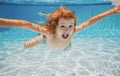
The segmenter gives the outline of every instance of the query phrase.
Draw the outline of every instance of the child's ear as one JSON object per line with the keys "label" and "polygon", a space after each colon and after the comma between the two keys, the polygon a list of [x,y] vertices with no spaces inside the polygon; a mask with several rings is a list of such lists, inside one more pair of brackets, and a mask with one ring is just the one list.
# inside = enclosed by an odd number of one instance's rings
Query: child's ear
{"label": "child's ear", "polygon": [[74,23],[74,26],[76,26],[76,23]]}

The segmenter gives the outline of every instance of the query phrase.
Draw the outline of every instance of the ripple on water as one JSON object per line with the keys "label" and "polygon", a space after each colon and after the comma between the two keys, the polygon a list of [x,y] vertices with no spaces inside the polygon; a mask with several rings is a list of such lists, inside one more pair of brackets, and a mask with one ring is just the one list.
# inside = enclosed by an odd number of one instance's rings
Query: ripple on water
{"label": "ripple on water", "polygon": [[[3,47],[2,47],[0,51],[0,76],[119,76],[120,70],[120,52],[118,51],[120,48],[117,46],[119,46],[119,42],[114,39],[115,40],[105,39],[105,40],[100,38],[92,39],[79,38],[77,39],[72,40],[77,43],[73,43],[72,49],[68,51],[53,51],[49,49],[44,46],[32,48],[25,51],[21,50],[21,46],[23,46],[23,42],[17,44],[19,42],[5,42],[2,44],[0,45],[7,45]],[[16,45],[14,46],[15,43]],[[111,45],[114,44],[113,46]]]}

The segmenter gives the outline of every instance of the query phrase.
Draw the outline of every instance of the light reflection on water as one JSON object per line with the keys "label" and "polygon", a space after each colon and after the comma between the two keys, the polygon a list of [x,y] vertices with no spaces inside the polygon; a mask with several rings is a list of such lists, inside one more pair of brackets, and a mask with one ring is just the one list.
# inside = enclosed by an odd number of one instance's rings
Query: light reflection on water
{"label": "light reflection on water", "polygon": [[71,50],[61,51],[55,51],[48,49],[45,45],[39,46],[29,49],[25,51],[21,50],[24,41],[19,41],[19,43],[18,45],[18,41],[10,42],[4,42],[1,44],[4,46],[0,48],[0,76],[119,76],[120,68],[120,46],[119,48],[120,43],[120,39],[116,37],[107,38],[107,37],[105,38],[74,38],[73,41],[74,42]]}

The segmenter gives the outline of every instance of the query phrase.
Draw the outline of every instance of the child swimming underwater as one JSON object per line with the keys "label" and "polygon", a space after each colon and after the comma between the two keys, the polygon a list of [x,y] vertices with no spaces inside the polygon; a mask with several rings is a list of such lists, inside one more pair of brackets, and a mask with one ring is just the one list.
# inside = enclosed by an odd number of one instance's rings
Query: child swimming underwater
{"label": "child swimming underwater", "polygon": [[75,34],[88,27],[98,22],[104,18],[110,15],[115,14],[120,14],[120,5],[119,5],[114,8],[103,13],[98,15],[91,18],[85,22],[77,26],[76,25],[77,18],[73,12],[68,9],[64,7],[61,7],[56,11],[48,16],[49,19],[46,25],[47,26],[40,26],[36,24],[26,21],[22,20],[18,20],[6,19],[0,18],[0,27],[12,27],[26,29],[31,30],[37,32],[41,34],[41,37],[38,37],[31,40],[25,43],[24,46],[25,50],[26,48],[30,48],[37,45],[44,44],[45,44],[50,48],[54,50],[60,50],[69,49],[71,46],[71,40]]}

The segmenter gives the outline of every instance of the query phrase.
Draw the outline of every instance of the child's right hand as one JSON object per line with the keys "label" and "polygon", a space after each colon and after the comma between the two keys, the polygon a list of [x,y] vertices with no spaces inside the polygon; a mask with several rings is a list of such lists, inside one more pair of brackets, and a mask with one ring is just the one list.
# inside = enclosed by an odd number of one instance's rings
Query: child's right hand
{"label": "child's right hand", "polygon": [[38,37],[36,38],[35,38],[31,40],[24,43],[24,49],[31,48],[32,47],[40,44],[40,38]]}
{"label": "child's right hand", "polygon": [[30,47],[31,43],[32,42],[28,41],[24,43],[24,49],[30,48],[31,46]]}

